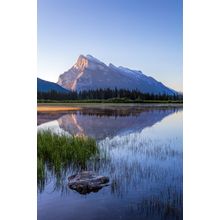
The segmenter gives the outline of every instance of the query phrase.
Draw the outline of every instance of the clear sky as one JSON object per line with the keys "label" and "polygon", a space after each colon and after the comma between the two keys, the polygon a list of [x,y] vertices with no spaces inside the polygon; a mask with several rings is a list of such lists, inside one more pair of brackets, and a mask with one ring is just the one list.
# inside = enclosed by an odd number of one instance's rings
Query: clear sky
{"label": "clear sky", "polygon": [[112,63],[117,66],[122,66],[137,70],[141,70],[144,74],[149,75],[178,91],[182,91],[182,4],[182,0],[38,0],[38,77],[50,81],[57,82],[59,75],[70,68],[76,61],[80,54],[90,54],[99,59],[107,64]]}

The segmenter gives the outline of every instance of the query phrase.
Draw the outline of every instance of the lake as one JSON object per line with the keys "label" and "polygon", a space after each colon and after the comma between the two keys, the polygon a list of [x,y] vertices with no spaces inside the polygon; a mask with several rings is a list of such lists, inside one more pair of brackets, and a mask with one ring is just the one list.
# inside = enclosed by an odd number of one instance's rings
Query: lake
{"label": "lake", "polygon": [[54,111],[38,112],[38,130],[45,130],[49,129],[56,133],[60,133],[68,135],[84,135],[92,137],[96,139],[100,153],[100,157],[98,160],[93,158],[86,163],[86,170],[94,171],[98,174],[108,176],[110,180],[109,186],[104,187],[97,192],[93,192],[83,195],[69,188],[67,178],[75,173],[79,172],[79,167],[72,167],[63,171],[61,176],[57,177],[56,174],[48,170],[46,179],[42,182],[38,182],[38,219],[54,220],[55,219],[70,220],[74,219],[81,220],[115,220],[119,219],[124,220],[135,220],[148,219],[152,220],[165,219],[182,219],[183,213],[183,139],[182,118],[183,110],[182,105],[172,105],[168,106],[158,105],[89,105],[76,106],[76,110],[66,111]]}

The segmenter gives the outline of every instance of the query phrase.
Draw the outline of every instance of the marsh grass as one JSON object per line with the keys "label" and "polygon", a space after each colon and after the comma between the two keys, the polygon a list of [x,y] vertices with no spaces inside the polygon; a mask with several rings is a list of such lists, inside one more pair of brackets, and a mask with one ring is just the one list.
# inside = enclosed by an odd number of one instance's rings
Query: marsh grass
{"label": "marsh grass", "polygon": [[62,173],[65,173],[68,169],[72,167],[81,169],[85,169],[87,161],[93,157],[96,157],[99,153],[99,151],[95,140],[91,138],[82,136],[82,137],[67,136],[63,134],[54,134],[49,130],[44,131],[38,131],[37,136],[37,176],[38,184],[42,188],[44,185],[48,175],[48,171],[54,175],[58,180],[62,177]]}
{"label": "marsh grass", "polygon": [[[150,218],[157,219],[183,219],[183,197],[182,192],[178,192],[172,189],[169,188],[164,191],[166,192],[160,192],[160,196],[150,196],[146,198],[141,200],[139,203],[135,204],[129,204],[129,208],[128,210],[130,215],[134,214],[133,213],[137,214],[137,212],[140,216],[144,216],[148,219],[152,219]],[[172,196],[171,198],[165,197],[164,199],[164,194],[166,194],[168,190],[172,192]]]}

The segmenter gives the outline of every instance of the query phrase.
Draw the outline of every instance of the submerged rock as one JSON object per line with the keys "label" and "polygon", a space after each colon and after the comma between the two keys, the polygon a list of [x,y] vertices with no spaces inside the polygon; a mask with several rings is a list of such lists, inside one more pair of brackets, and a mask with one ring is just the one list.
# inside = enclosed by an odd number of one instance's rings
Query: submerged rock
{"label": "submerged rock", "polygon": [[69,188],[75,190],[81,194],[87,194],[91,192],[98,192],[102,187],[107,186],[108,186],[109,178],[104,176],[99,176],[94,173],[95,172],[89,171],[83,171],[79,173],[68,177],[68,184]]}

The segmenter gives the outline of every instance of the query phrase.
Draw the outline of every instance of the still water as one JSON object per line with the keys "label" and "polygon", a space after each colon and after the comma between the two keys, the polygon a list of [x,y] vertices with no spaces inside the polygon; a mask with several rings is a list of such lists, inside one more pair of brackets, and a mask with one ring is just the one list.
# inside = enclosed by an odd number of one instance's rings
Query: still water
{"label": "still water", "polygon": [[97,161],[88,161],[87,170],[95,171],[98,174],[108,176],[110,180],[110,185],[95,193],[93,192],[86,195],[82,195],[75,191],[68,188],[67,183],[67,177],[77,172],[77,168],[64,171],[61,178],[58,181],[53,173],[48,173],[48,177],[43,184],[38,184],[38,219],[53,220],[57,219],[68,220],[72,219],[83,220],[111,220],[115,219],[134,220],[148,219],[152,220],[167,219],[182,219],[183,190],[182,189],[183,174],[182,127],[182,106],[162,107],[132,106],[128,107],[106,107],[84,107],[80,110],[65,112],[56,112],[38,113],[38,130],[49,129],[56,133],[63,133],[69,135],[85,135],[95,138],[102,155],[101,159]]}

